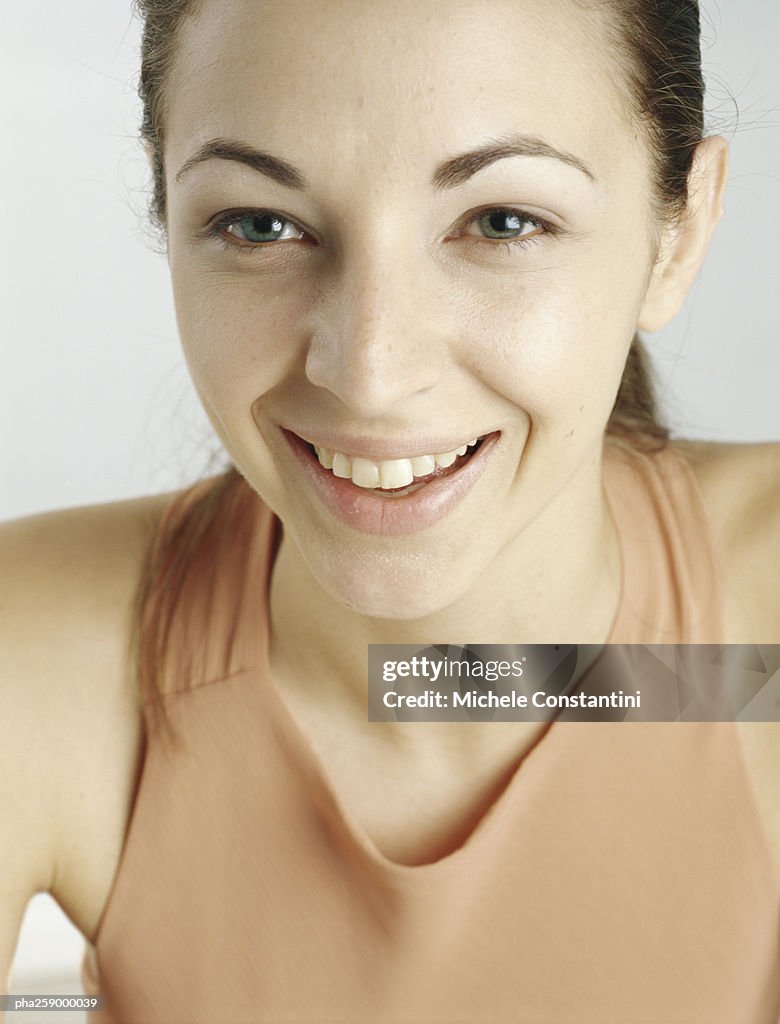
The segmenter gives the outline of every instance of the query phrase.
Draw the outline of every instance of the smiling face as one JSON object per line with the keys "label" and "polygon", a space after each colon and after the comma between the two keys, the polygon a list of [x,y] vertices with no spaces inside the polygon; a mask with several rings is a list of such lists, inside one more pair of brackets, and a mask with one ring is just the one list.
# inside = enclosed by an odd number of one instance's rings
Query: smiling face
{"label": "smiling face", "polygon": [[[169,252],[180,332],[193,380],[215,428],[240,471],[280,517],[317,582],[343,604],[373,616],[421,616],[457,601],[497,558],[512,557],[532,524],[565,505],[576,518],[580,498],[593,492],[603,435],[647,291],[656,245],[649,153],[632,125],[596,20],[568,0],[547,3],[392,0],[308,2],[303,0],[207,0],[184,26],[167,92],[166,135]],[[476,438],[486,439],[447,466],[449,455]],[[417,479],[410,493],[371,489],[401,487]]]}

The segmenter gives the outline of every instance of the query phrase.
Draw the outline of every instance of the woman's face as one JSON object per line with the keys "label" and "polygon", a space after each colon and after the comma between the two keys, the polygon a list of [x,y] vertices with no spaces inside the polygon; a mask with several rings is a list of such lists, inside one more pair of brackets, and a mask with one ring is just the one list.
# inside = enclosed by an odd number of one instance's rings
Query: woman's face
{"label": "woman's face", "polygon": [[[594,20],[573,2],[441,0],[207,0],[184,26],[167,92],[166,145],[170,259],[181,337],[195,385],[220,437],[240,471],[276,512],[320,585],[347,606],[373,616],[420,617],[460,599],[496,559],[511,558],[544,519],[583,489],[584,474],[596,474],[602,438],[646,292],[655,252],[648,153],[630,121],[617,69]],[[476,438],[487,439],[427,477],[434,463]],[[337,464],[322,466],[308,444],[324,447]],[[417,483],[409,493],[398,492],[412,472]]]}

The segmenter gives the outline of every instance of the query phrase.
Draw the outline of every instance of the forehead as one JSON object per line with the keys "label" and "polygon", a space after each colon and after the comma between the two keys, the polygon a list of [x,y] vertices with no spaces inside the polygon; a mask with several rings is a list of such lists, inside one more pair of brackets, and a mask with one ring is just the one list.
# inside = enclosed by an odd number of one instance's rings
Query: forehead
{"label": "forehead", "polygon": [[379,162],[403,168],[438,160],[447,151],[461,151],[492,137],[516,131],[539,136],[580,156],[597,170],[614,168],[620,147],[631,148],[633,141],[617,68],[599,21],[573,0],[314,0],[203,0],[183,25],[166,96],[167,156],[178,165],[206,138],[230,137],[261,145],[309,168],[357,161],[367,168]]}

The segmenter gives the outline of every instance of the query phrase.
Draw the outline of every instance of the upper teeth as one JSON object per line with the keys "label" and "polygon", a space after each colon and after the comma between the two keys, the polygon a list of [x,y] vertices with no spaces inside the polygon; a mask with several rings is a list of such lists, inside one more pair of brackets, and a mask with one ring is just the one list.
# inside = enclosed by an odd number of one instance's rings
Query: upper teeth
{"label": "upper teeth", "polygon": [[415,477],[422,477],[433,473],[437,467],[446,468],[452,465],[458,456],[464,455],[468,448],[476,445],[478,437],[452,451],[399,459],[377,461],[362,457],[353,457],[315,445],[315,451],[322,466],[332,471],[335,476],[345,479],[351,479],[355,485],[368,489],[392,489],[406,486],[412,483]]}

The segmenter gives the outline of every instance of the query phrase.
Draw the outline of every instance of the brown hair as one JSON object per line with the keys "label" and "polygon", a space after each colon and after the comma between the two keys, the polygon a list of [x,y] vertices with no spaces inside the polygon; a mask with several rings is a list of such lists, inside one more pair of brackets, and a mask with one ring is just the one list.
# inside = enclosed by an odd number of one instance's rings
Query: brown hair
{"label": "brown hair", "polygon": [[[681,217],[687,204],[689,175],[695,150],[704,133],[704,85],[701,64],[699,3],[695,0],[577,0],[590,13],[604,12],[611,49],[617,56],[619,86],[628,89],[628,106],[646,135],[654,157],[654,200],[660,217]],[[174,611],[187,580],[188,567],[194,563],[223,512],[239,490],[250,487],[232,465],[191,502],[162,542],[150,554],[138,596],[136,615],[138,663],[142,696],[151,703],[159,697],[158,684]],[[165,231],[166,203],[164,170],[165,90],[177,48],[178,35],[185,19],[195,14],[201,0],[135,0],[143,24],[142,59],[139,92],[143,102],[142,138],[152,153],[153,168],[152,218]],[[650,367],[643,344],[637,334],[631,344],[618,392],[607,426],[607,435],[644,451],[660,450],[666,445],[670,431],[659,421]]]}

